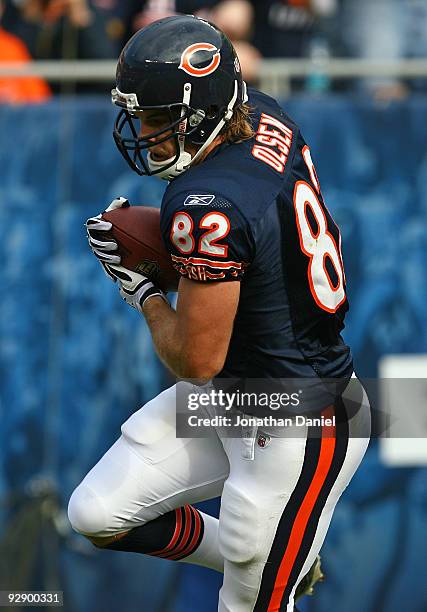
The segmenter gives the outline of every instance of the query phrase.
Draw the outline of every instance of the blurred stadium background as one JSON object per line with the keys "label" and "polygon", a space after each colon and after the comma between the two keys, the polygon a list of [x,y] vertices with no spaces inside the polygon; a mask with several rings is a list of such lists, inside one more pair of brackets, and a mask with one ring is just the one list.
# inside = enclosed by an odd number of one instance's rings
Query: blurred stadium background
{"label": "blurred stadium background", "polygon": [[[124,305],[88,251],[83,224],[87,217],[104,209],[114,196],[125,195],[134,204],[160,205],[164,183],[134,175],[116,151],[111,134],[115,112],[108,95],[114,80],[114,59],[131,32],[151,20],[173,12],[199,12],[223,26],[237,44],[247,80],[280,98],[284,108],[300,125],[312,151],[325,198],[341,228],[351,308],[345,332],[360,375],[374,379],[377,375],[427,378],[427,0],[288,0],[204,2],[107,0],[2,0],[0,31],[0,258],[4,262],[0,319],[0,590],[63,590],[65,612],[105,611],[150,612],[214,612],[221,576],[207,570],[131,554],[101,552],[72,532],[66,516],[67,501],[75,486],[120,434],[120,424],[136,409],[172,381],[155,356],[144,320]],[[411,439],[387,453],[382,442],[374,439],[363,463],[337,508],[322,555],[326,581],[299,605],[303,612],[425,612],[427,608],[426,558],[427,538],[427,472],[425,454],[406,455],[415,444]],[[207,512],[218,512],[218,499],[204,504]],[[427,394],[420,394],[417,407],[427,406]]]}

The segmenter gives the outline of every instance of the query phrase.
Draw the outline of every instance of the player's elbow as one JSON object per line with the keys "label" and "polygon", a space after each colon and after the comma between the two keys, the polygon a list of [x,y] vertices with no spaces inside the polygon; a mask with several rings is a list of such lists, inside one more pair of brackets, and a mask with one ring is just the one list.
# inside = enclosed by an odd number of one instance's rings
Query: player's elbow
{"label": "player's elbow", "polygon": [[216,376],[222,369],[225,361],[223,357],[216,356],[212,356],[206,360],[200,360],[188,359],[183,361],[180,374],[180,378],[193,379],[203,383],[207,382]]}

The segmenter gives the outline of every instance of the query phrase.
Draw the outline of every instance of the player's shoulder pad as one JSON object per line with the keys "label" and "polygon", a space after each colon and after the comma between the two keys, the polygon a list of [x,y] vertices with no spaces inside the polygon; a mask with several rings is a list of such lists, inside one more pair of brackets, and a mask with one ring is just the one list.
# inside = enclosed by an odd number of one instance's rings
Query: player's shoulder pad
{"label": "player's shoulder pad", "polygon": [[196,281],[211,282],[241,280],[254,257],[254,242],[248,221],[235,204],[221,194],[201,188],[185,185],[185,181],[181,188],[168,189],[164,196],[161,209],[161,230],[163,240],[172,260],[173,265],[181,275]]}

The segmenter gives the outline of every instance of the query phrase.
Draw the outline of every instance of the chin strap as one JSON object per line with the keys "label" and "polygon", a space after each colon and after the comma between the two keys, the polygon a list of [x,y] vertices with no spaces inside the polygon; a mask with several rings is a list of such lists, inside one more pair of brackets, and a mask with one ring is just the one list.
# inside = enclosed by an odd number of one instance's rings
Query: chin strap
{"label": "chin strap", "polygon": [[[228,105],[224,116],[219,122],[205,142],[193,157],[184,149],[185,143],[185,134],[187,123],[187,118],[180,123],[178,140],[179,148],[179,157],[174,165],[162,171],[156,173],[157,177],[169,181],[178,176],[196,162],[208,146],[212,143],[223,127],[232,117],[234,108],[238,95],[238,83],[235,79],[234,93]],[[158,162],[152,159],[149,152],[147,158],[151,170],[156,170],[171,163],[174,157]],[[183,103],[189,106],[191,95],[191,84],[187,83],[184,86]],[[248,100],[246,84],[247,83],[243,82],[243,104]],[[186,111],[183,105],[181,117]]]}

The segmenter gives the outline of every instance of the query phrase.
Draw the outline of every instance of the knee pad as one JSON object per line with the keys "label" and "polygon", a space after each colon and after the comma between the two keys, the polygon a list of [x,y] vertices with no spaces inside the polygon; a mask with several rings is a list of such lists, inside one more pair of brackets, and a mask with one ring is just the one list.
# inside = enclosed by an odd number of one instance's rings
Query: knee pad
{"label": "knee pad", "polygon": [[85,535],[111,535],[111,533],[102,533],[107,527],[107,515],[101,499],[92,491],[86,486],[82,484],[75,489],[69,501],[68,508],[68,518],[74,530]]}
{"label": "knee pad", "polygon": [[253,501],[230,483],[226,482],[224,488],[221,504],[221,508],[219,522],[219,549],[224,558],[229,561],[235,563],[246,563],[254,559],[259,549],[259,544],[261,535],[262,523],[260,519],[260,511]]}

